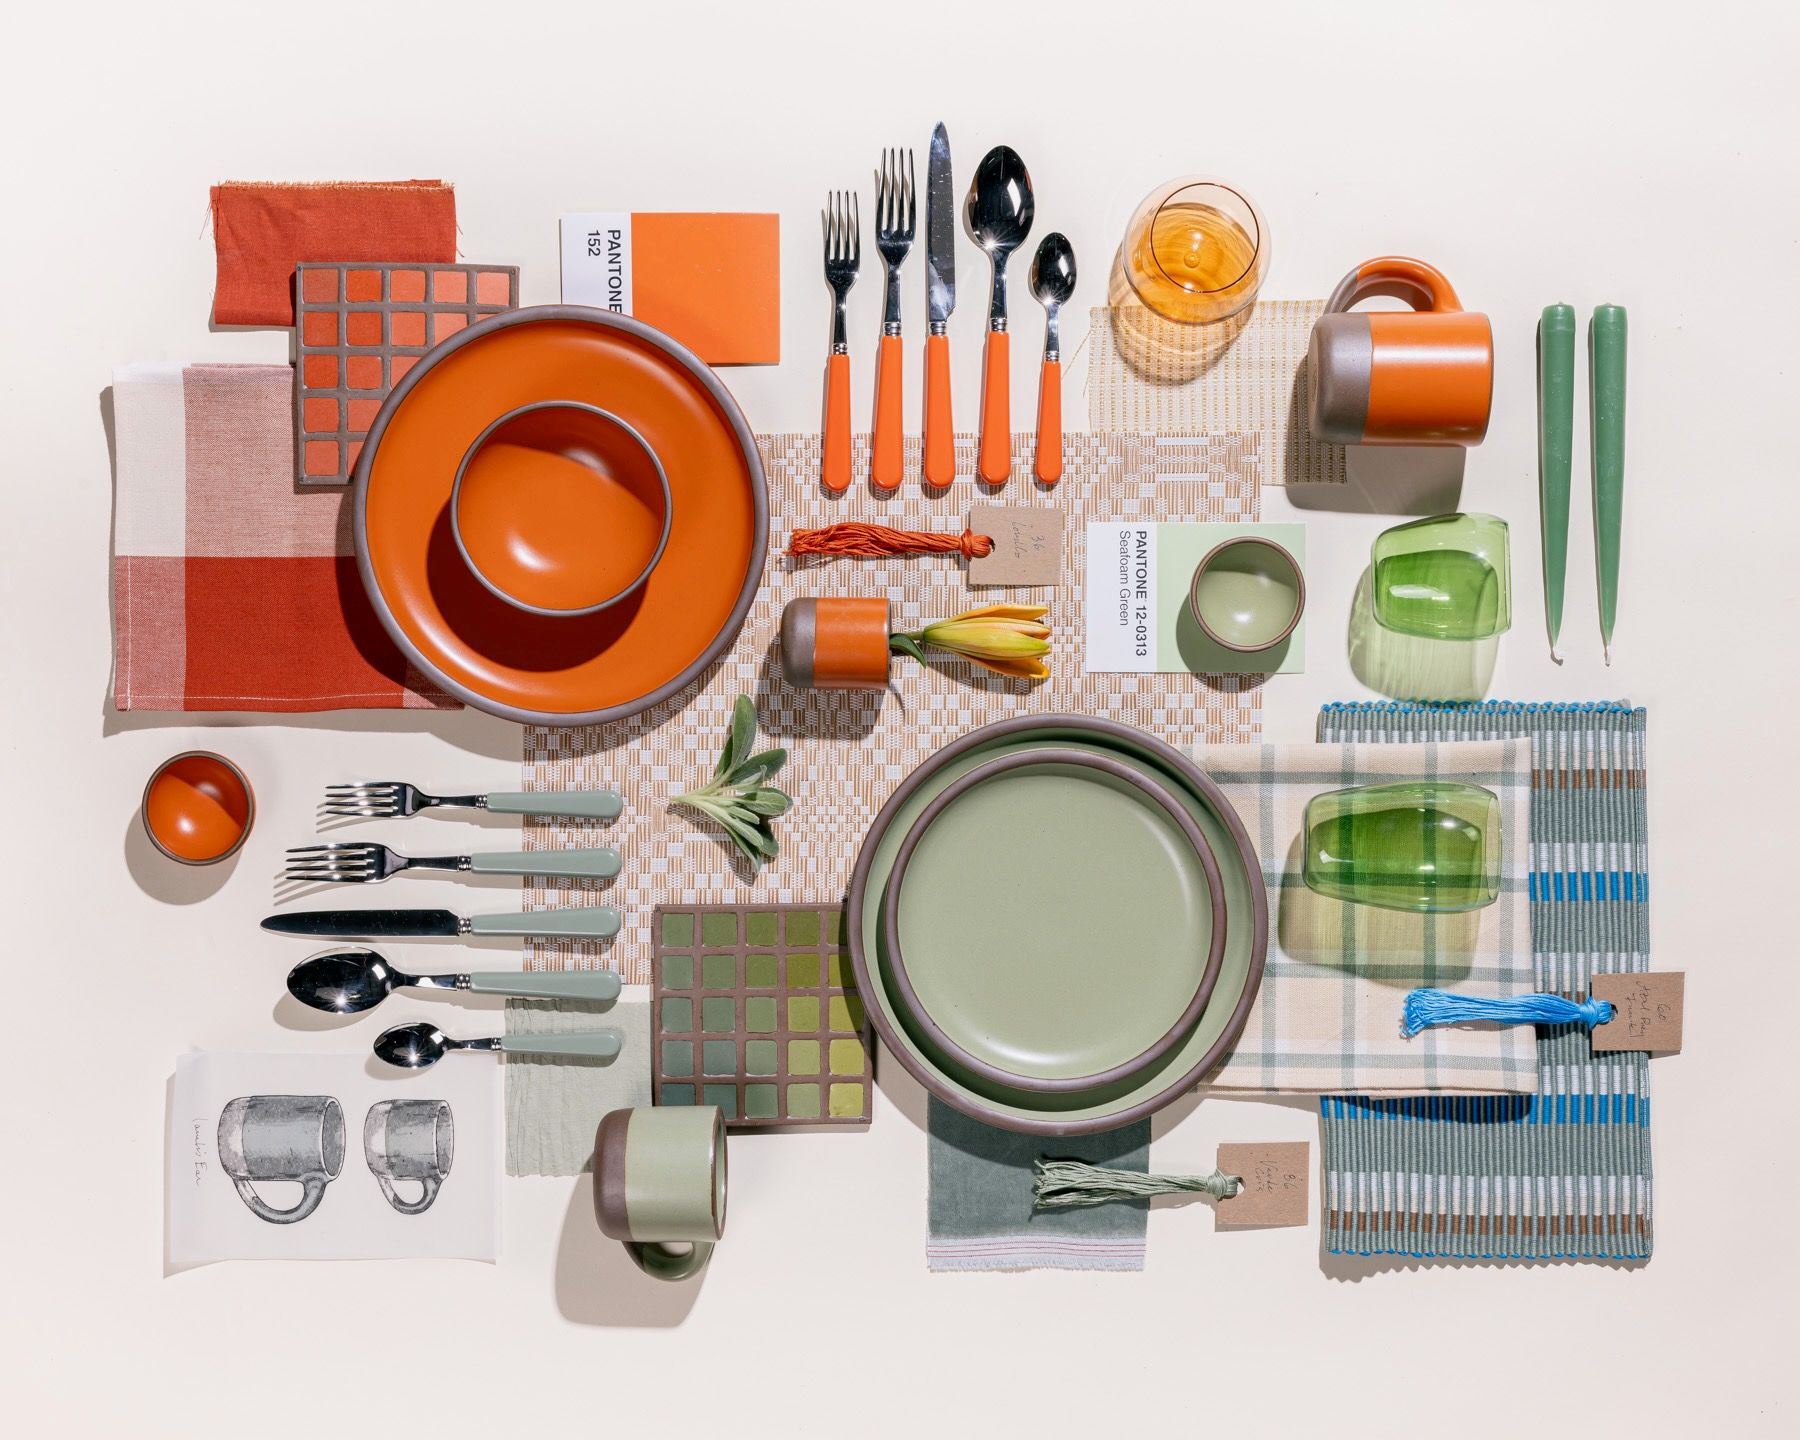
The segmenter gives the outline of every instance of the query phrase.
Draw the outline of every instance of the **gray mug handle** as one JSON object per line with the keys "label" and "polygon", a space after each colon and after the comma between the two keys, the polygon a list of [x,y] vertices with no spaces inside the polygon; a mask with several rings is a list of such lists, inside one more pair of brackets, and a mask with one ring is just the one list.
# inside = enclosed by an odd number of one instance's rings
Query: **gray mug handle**
{"label": "gray mug handle", "polygon": [[645,1273],[660,1280],[679,1281],[701,1273],[709,1261],[715,1242],[709,1241],[694,1242],[686,1253],[672,1252],[660,1243],[650,1242],[626,1241],[624,1245],[631,1257]]}
{"label": "gray mug handle", "polygon": [[387,1201],[394,1210],[403,1215],[417,1215],[429,1209],[435,1199],[444,1178],[435,1174],[421,1177],[422,1190],[418,1201],[408,1202],[399,1196],[390,1177],[384,1174],[377,1173],[375,1177]]}
{"label": "gray mug handle", "polygon": [[256,1191],[249,1180],[234,1178],[233,1183],[244,1204],[261,1219],[276,1224],[289,1224],[303,1220],[312,1214],[322,1200],[328,1180],[323,1174],[316,1172],[302,1178],[304,1188],[301,1200],[288,1210],[281,1210],[268,1205]]}

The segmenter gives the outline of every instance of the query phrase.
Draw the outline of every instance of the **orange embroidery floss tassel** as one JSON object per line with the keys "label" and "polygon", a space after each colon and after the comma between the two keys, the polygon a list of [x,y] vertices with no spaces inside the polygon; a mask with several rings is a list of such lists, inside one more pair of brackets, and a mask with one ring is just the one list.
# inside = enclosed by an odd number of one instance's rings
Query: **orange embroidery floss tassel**
{"label": "orange embroidery floss tassel", "polygon": [[843,557],[884,558],[916,554],[961,554],[965,559],[982,558],[992,553],[993,539],[966,529],[960,533],[907,531],[861,522],[842,522],[821,528],[797,530],[792,534],[786,554],[797,557],[830,558]]}

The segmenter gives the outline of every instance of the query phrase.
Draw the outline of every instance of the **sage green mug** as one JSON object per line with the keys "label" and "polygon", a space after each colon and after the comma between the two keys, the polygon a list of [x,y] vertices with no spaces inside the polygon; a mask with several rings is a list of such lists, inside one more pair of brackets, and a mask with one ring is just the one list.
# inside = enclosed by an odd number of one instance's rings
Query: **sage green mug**
{"label": "sage green mug", "polygon": [[674,1281],[698,1274],[708,1263],[715,1242],[722,1237],[726,1212],[727,1172],[724,1116],[718,1106],[671,1106],[613,1110],[601,1118],[596,1136],[594,1197],[597,1220],[603,1233],[622,1242],[636,1263],[651,1277]]}

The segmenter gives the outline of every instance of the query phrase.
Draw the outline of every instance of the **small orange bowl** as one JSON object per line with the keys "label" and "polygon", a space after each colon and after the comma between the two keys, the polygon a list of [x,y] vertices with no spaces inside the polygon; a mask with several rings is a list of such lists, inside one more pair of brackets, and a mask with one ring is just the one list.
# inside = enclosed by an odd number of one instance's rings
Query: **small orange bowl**
{"label": "small orange bowl", "polygon": [[546,401],[522,406],[501,416],[476,437],[458,467],[450,502],[452,532],[459,552],[475,577],[497,597],[526,612],[549,616],[586,616],[623,601],[643,588],[667,546],[672,526],[672,496],[662,461],[636,429],[612,413],[578,401]]}
{"label": "small orange bowl", "polygon": [[163,855],[182,864],[201,865],[217,863],[236,853],[249,835],[255,815],[254,795],[244,772],[224,757],[213,752],[191,751],[174,756],[156,769],[146,786],[140,811],[147,836]]}

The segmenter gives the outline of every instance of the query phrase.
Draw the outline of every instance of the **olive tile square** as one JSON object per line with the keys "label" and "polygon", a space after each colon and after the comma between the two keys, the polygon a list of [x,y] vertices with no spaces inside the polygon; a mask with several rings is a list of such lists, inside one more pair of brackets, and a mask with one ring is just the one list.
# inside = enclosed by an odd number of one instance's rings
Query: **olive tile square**
{"label": "olive tile square", "polygon": [[659,906],[653,919],[655,995],[653,1090],[657,1104],[717,1104],[733,1130],[868,1123],[872,1113],[873,1047],[866,1012],[843,948],[843,918],[839,906]]}

